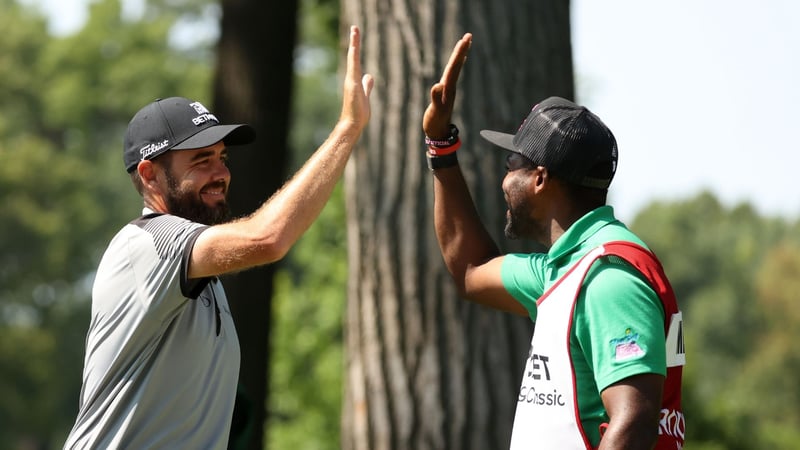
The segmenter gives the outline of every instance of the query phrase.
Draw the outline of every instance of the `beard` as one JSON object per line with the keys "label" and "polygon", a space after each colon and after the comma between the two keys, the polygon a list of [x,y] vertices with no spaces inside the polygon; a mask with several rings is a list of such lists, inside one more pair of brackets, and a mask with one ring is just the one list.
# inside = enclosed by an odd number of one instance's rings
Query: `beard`
{"label": "beard", "polygon": [[528,201],[522,202],[516,202],[513,206],[511,201],[508,204],[508,213],[504,230],[505,236],[510,239],[533,239],[540,242],[544,235],[544,227],[533,219],[533,207]]}
{"label": "beard", "polygon": [[513,240],[520,238],[520,227],[524,220],[519,214],[518,209],[513,209],[509,206],[509,214],[507,217],[506,224],[504,229],[504,233],[506,237]]}
{"label": "beard", "polygon": [[528,236],[529,232],[531,212],[531,206],[525,197],[526,193],[522,186],[513,183],[505,193],[505,195],[508,211],[506,218],[506,223],[504,231],[505,236],[510,239],[517,239]]}
{"label": "beard", "polygon": [[[199,223],[211,226],[227,222],[230,218],[230,210],[225,199],[212,206],[205,204],[197,193],[188,190],[184,190],[180,188],[178,180],[173,176],[170,170],[165,171],[168,186],[168,190],[165,201],[171,214],[180,217]],[[225,189],[224,182],[221,181],[210,185],[222,184],[221,188]]]}

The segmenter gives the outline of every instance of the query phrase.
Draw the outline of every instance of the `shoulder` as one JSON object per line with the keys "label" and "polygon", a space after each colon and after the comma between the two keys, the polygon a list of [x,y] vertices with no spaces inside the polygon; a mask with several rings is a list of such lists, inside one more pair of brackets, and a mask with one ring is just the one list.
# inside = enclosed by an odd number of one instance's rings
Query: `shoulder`
{"label": "shoulder", "polygon": [[612,321],[623,318],[628,321],[646,323],[650,326],[657,326],[663,328],[665,314],[663,305],[658,295],[643,274],[622,258],[613,255],[601,257],[597,260],[587,274],[584,282],[581,308],[594,317]]}
{"label": "shoulder", "polygon": [[584,285],[588,289],[611,292],[622,289],[631,289],[645,287],[649,287],[643,274],[622,257],[614,255],[606,255],[598,258],[587,273]]}
{"label": "shoulder", "polygon": [[200,224],[181,217],[168,214],[153,213],[142,216],[130,222],[130,224],[138,227],[151,233],[177,232],[183,229],[202,228],[208,227],[206,225]]}
{"label": "shoulder", "polygon": [[209,227],[177,216],[166,214],[149,214],[132,221],[129,225],[136,227],[146,234],[150,236],[153,246],[160,257],[173,257],[182,253],[187,244],[193,243],[201,232]]}

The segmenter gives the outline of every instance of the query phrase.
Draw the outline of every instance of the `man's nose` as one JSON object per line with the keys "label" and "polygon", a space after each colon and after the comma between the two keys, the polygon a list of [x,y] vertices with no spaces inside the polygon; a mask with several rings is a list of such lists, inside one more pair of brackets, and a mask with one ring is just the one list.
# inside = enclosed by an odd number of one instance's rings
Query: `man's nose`
{"label": "man's nose", "polygon": [[222,178],[226,180],[230,180],[230,171],[224,161],[218,160],[215,165],[213,174],[215,179]]}

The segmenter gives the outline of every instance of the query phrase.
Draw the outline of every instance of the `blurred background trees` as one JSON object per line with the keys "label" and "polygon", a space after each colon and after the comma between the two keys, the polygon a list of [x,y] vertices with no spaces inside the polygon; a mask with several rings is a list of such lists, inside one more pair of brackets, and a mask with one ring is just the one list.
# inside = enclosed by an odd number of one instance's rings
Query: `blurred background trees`
{"label": "blurred background trees", "polygon": [[[214,62],[220,7],[217,2],[148,0],[139,15],[124,14],[119,0],[94,1],[83,28],[66,36],[51,35],[44,17],[26,2],[0,0],[0,158],[0,445],[0,449],[59,449],[76,415],[93,269],[112,234],[140,212],[141,202],[123,171],[119,150],[126,123],[139,107],[157,97],[182,94],[213,105]],[[723,205],[708,191],[670,202],[653,201],[629,225],[645,239],[661,258],[685,312],[688,359],[684,392],[689,449],[794,449],[800,438],[800,387],[796,380],[800,354],[793,346],[800,336],[800,309],[796,301],[800,287],[800,221],[761,215],[749,204]],[[250,399],[266,409],[266,434],[252,438],[276,449],[340,449],[345,365],[343,345],[348,271],[346,216],[342,186],[319,219],[275,272],[270,326],[268,400]],[[291,174],[325,137],[339,113],[337,66],[343,55],[338,1],[304,0],[298,3],[298,36],[294,52],[286,169]],[[242,175],[236,177],[236,190],[259,185],[265,180]],[[453,29],[439,38],[445,52],[465,30]],[[407,107],[411,130],[425,104]],[[465,118],[461,129],[473,134],[481,123]],[[471,159],[469,164],[494,172],[491,161]],[[427,76],[432,78],[443,62],[440,54]],[[478,52],[469,63],[498,56]],[[422,218],[417,225],[426,234],[433,225]],[[379,41],[377,26],[364,36]],[[510,111],[511,120],[527,111]],[[415,89],[427,90],[431,80]],[[410,132],[407,145],[416,145]],[[433,268],[439,259],[424,262]]]}

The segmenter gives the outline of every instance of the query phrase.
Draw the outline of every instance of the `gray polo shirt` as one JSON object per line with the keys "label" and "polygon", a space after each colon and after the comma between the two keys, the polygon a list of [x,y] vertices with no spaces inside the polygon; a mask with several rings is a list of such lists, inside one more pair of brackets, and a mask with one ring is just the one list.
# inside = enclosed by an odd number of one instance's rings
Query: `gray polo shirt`
{"label": "gray polo shirt", "polygon": [[175,216],[154,214],[145,208],[145,215],[122,228],[109,245],[99,265],[93,287],[91,322],[86,341],[86,350],[78,418],[65,444],[65,449],[113,448],[132,449],[226,449],[228,440],[240,366],[240,350],[228,303],[221,283],[216,279],[186,280],[188,259],[196,237],[207,227]]}

